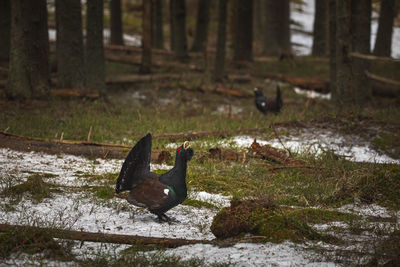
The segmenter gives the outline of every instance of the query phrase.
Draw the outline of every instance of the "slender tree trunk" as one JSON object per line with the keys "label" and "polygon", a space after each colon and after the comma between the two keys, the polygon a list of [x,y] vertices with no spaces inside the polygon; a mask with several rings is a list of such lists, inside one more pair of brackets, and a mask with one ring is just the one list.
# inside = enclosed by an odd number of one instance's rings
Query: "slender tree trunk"
{"label": "slender tree trunk", "polygon": [[289,0],[265,0],[264,4],[265,16],[265,32],[263,36],[263,53],[271,55],[289,54],[291,53],[290,32],[290,11]]}
{"label": "slender tree trunk", "polygon": [[85,71],[83,53],[82,15],[81,14],[81,0],[56,0],[56,12],[57,34],[57,45],[56,49],[57,65],[57,86],[63,88],[85,88]]}
{"label": "slender tree trunk", "polygon": [[174,53],[178,60],[184,60],[188,58],[188,53],[186,33],[186,4],[185,0],[174,0],[173,18],[174,32]]}
{"label": "slender tree trunk", "polygon": [[103,0],[87,0],[86,29],[87,29],[86,42],[86,88],[98,90],[100,94],[104,94],[106,89],[105,82],[105,62],[104,58],[103,35],[103,10],[104,12],[103,4],[104,6]]}
{"label": "slender tree trunk", "polygon": [[199,0],[198,3],[198,9],[196,26],[196,30],[195,37],[191,50],[195,52],[205,51],[206,47],[208,36],[208,29],[210,17],[210,8],[211,0]]}
{"label": "slender tree trunk", "polygon": [[42,98],[49,96],[50,86],[49,55],[48,23],[47,25],[47,8],[45,0],[28,1],[20,0],[11,0],[11,37],[9,71],[9,77],[6,92],[7,96],[11,98]]}
{"label": "slender tree trunk", "polygon": [[111,0],[110,3],[110,33],[111,37],[110,39],[110,43],[116,45],[124,45],[123,37],[122,16],[121,4],[121,0]]}
{"label": "slender tree trunk", "polygon": [[253,25],[254,26],[253,33],[255,37],[256,40],[257,38],[257,36],[261,36],[265,33],[263,33],[264,25],[264,13],[262,8],[263,6],[263,0],[254,0],[253,3],[254,7]]}
{"label": "slender tree trunk", "polygon": [[227,22],[227,28],[228,26],[227,32],[228,30],[227,37],[227,49],[228,47],[230,52],[234,50],[235,43],[236,39],[237,30],[238,26],[237,27],[238,19],[237,20],[238,12],[238,1],[236,0],[230,0],[229,4],[227,6],[228,10],[227,17],[228,15]]}
{"label": "slender tree trunk", "polygon": [[[370,54],[371,19],[371,0],[351,0],[351,6],[352,10],[351,17],[352,45],[352,51],[364,54]],[[357,104],[361,105],[372,97],[372,91],[369,80],[365,73],[365,72],[369,70],[370,61],[364,59],[352,58],[352,73],[354,76],[355,98]]]}
{"label": "slender tree trunk", "polygon": [[379,21],[378,29],[375,44],[374,51],[373,53],[378,56],[382,56],[389,57],[391,56],[391,46],[392,42],[393,24],[396,13],[396,0],[382,0],[381,3]]}
{"label": "slender tree trunk", "polygon": [[142,53],[142,60],[140,69],[140,73],[150,73],[151,71],[151,44],[152,42],[151,37],[152,20],[151,22],[152,14],[152,0],[143,0],[143,21],[142,26],[143,24],[142,41],[143,48]]}
{"label": "slender tree trunk", "polygon": [[152,48],[160,49],[164,49],[164,44],[163,25],[163,1],[161,0],[152,0]]}
{"label": "slender tree trunk", "polygon": [[337,0],[336,3],[336,70],[337,77],[336,78],[336,92],[332,95],[336,98],[333,99],[336,105],[340,109],[353,103],[354,103],[355,90],[353,76],[352,77],[351,60],[349,54],[352,50],[351,43],[352,45],[351,18],[351,0]]}
{"label": "slender tree trunk", "polygon": [[235,0],[239,2],[237,2],[238,8],[236,42],[235,40],[234,59],[236,61],[252,61],[252,54],[253,32],[253,0],[244,1],[240,0]]}
{"label": "slender tree trunk", "polygon": [[6,60],[6,62],[9,58],[10,48],[10,40],[11,18],[11,12],[10,1],[12,0],[0,0],[0,60]]}
{"label": "slender tree trunk", "polygon": [[327,34],[328,34],[327,29],[328,29],[327,25],[328,21],[327,17],[328,3],[329,0],[315,0],[315,10],[314,23],[313,38],[312,55],[318,57],[327,55],[328,46],[327,39],[328,41]]}
{"label": "slender tree trunk", "polygon": [[337,98],[336,93],[337,92],[336,85],[336,0],[328,0],[329,2],[329,8],[328,6],[329,12],[329,53],[330,65],[330,81],[329,85],[332,96],[332,100]]}
{"label": "slender tree trunk", "polygon": [[170,12],[170,49],[171,51],[175,51],[175,38],[176,32],[175,34],[176,29],[175,22],[175,12],[176,0],[170,0],[169,10]]}
{"label": "slender tree trunk", "polygon": [[227,15],[227,0],[219,0],[218,13],[218,30],[217,45],[217,49],[215,63],[214,79],[217,80],[222,80],[224,73],[225,54],[226,42]]}

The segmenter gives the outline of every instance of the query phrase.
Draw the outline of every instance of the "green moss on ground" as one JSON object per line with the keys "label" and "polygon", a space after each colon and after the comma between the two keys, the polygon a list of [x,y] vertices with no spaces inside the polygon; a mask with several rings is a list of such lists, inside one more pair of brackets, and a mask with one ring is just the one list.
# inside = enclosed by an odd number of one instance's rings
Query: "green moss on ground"
{"label": "green moss on ground", "polygon": [[378,137],[374,139],[372,143],[375,149],[382,152],[387,154],[392,157],[398,159],[400,159],[400,135],[395,133],[381,132]]}
{"label": "green moss on ground", "polygon": [[41,253],[44,258],[49,258],[61,260],[66,259],[70,260],[74,259],[68,247],[60,245],[57,241],[54,240],[52,236],[50,231],[46,230],[42,230],[29,230],[23,231],[19,230],[0,233],[0,258],[5,259],[11,254],[15,252],[22,252],[26,253],[31,254]]}
{"label": "green moss on ground", "polygon": [[17,185],[13,186],[2,191],[2,196],[10,196],[19,199],[24,195],[29,197],[37,203],[42,201],[43,199],[51,197],[51,193],[56,192],[61,192],[51,184],[43,181],[43,179],[47,175],[37,174],[33,174],[27,178],[27,181]]}

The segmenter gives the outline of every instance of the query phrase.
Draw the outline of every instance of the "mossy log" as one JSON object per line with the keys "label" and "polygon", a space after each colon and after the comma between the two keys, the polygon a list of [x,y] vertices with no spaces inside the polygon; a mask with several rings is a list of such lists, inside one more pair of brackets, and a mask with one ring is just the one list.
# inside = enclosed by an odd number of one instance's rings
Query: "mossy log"
{"label": "mossy log", "polygon": [[203,244],[207,244],[211,243],[210,241],[181,239],[166,238],[148,237],[133,235],[108,234],[104,233],[98,233],[78,231],[57,229],[45,228],[38,227],[34,226],[24,226],[16,225],[0,224],[0,232],[4,232],[27,231],[31,232],[40,231],[44,231],[50,235],[54,238],[68,239],[71,240],[108,243],[125,244],[159,245],[160,246],[171,248],[187,245],[203,243]]}

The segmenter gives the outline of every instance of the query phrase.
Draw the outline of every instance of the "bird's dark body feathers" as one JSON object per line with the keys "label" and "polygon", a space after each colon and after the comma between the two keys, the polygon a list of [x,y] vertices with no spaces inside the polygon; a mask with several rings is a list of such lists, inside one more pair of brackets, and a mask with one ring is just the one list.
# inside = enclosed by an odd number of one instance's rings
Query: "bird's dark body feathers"
{"label": "bird's dark body feathers", "polygon": [[260,88],[256,88],[254,89],[255,97],[255,103],[258,110],[265,114],[269,112],[279,113],[283,105],[280,88],[278,85],[277,88],[276,97],[273,99],[267,99]]}
{"label": "bird's dark body feathers", "polygon": [[128,202],[136,206],[147,208],[150,212],[157,215],[160,220],[169,219],[164,213],[170,209],[180,204],[185,200],[187,196],[186,177],[187,163],[192,157],[194,152],[186,143],[177,149],[175,165],[171,170],[161,175],[158,175],[150,171],[150,161],[152,137],[149,133],[139,141],[129,153],[121,169],[116,185],[116,192],[118,193],[127,190],[131,190],[127,198]]}

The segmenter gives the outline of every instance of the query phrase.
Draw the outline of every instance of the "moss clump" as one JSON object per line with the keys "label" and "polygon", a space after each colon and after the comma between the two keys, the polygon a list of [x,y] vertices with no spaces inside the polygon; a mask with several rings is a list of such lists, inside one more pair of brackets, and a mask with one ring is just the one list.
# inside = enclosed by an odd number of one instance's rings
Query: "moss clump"
{"label": "moss clump", "polygon": [[50,198],[52,192],[56,192],[59,190],[52,189],[50,184],[43,181],[43,175],[35,174],[29,177],[28,177],[26,182],[13,186],[2,192],[3,195],[9,195],[20,198],[23,194],[27,193],[34,201],[39,202],[46,198]]}
{"label": "moss clump", "polygon": [[101,199],[108,200],[113,198],[114,196],[115,190],[114,188],[106,187],[95,187],[95,196]]}
{"label": "moss clump", "polygon": [[308,224],[336,220],[342,216],[347,216],[338,212],[334,212],[322,210],[305,209],[297,210],[279,208],[270,201],[260,200],[247,200],[243,201],[233,200],[230,207],[222,209],[214,218],[211,228],[211,230],[216,237],[223,238],[234,237],[244,233],[250,233],[256,235],[263,235],[268,241],[275,242],[281,242],[285,240],[291,240],[295,242],[299,242],[303,240],[313,240],[336,241],[335,238],[320,234],[310,227]]}
{"label": "moss clump", "polygon": [[50,231],[41,229],[35,230],[18,230],[0,233],[0,258],[6,258],[11,254],[17,252],[22,252],[32,254],[46,252],[47,257],[56,258],[61,258],[70,254],[67,248],[62,246],[52,238]]}
{"label": "moss clump", "polygon": [[386,132],[381,132],[378,137],[373,140],[373,147],[385,153],[394,158],[399,159],[400,157],[400,135]]}
{"label": "moss clump", "polygon": [[400,195],[400,168],[396,166],[395,167],[391,167],[379,169],[374,171],[374,175],[372,179],[366,179],[365,177],[361,179],[357,186],[360,188],[360,192],[359,196],[361,201],[369,204],[375,202],[391,207],[398,208],[400,207],[400,200],[398,196]]}

